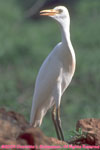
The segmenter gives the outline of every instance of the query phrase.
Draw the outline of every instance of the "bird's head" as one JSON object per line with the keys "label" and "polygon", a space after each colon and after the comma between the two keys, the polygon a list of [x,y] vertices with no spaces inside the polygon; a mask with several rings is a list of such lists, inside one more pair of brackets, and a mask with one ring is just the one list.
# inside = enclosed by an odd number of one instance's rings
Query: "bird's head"
{"label": "bird's head", "polygon": [[65,21],[65,19],[68,24],[70,21],[69,13],[67,8],[63,6],[58,6],[53,9],[44,10],[40,11],[40,15],[45,16],[49,16],[53,18],[58,22],[61,24],[64,24]]}

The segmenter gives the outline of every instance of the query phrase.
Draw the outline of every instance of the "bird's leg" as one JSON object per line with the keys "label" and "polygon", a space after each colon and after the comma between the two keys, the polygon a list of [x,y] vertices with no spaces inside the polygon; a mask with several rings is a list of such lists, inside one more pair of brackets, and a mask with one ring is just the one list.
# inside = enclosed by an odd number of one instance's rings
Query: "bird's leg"
{"label": "bird's leg", "polygon": [[54,106],[52,112],[52,118],[55,128],[57,136],[59,140],[61,139],[60,136],[59,131],[56,120],[56,106]]}
{"label": "bird's leg", "polygon": [[64,135],[62,129],[60,116],[60,107],[59,107],[57,108],[56,109],[56,120],[57,124],[61,137],[61,138],[64,142]]}

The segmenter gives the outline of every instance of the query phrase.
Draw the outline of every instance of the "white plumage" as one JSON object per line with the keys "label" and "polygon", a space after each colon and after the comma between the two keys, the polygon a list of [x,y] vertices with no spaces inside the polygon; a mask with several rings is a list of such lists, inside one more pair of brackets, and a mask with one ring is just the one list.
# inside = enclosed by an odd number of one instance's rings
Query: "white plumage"
{"label": "white plumage", "polygon": [[[56,110],[60,107],[61,97],[66,89],[70,83],[72,79],[75,69],[75,65],[76,63],[74,50],[71,43],[70,36],[70,19],[68,11],[64,6],[58,6],[53,9],[49,10],[44,10],[39,13],[42,15],[44,15],[49,16],[53,18],[59,23],[61,31],[62,37],[62,42],[58,43],[45,60],[42,65],[37,76],[34,93],[32,105],[32,107],[30,119],[30,123],[33,127],[37,127],[41,125],[43,118],[47,111],[53,106],[57,107],[56,108]],[[56,39],[56,34],[55,37]]]}

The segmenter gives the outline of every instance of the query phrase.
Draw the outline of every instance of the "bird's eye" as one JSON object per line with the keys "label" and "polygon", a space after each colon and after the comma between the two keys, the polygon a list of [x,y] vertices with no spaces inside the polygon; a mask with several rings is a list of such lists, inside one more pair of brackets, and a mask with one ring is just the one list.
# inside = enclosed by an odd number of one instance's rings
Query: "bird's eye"
{"label": "bird's eye", "polygon": [[64,11],[62,9],[58,9],[59,13],[62,13]]}

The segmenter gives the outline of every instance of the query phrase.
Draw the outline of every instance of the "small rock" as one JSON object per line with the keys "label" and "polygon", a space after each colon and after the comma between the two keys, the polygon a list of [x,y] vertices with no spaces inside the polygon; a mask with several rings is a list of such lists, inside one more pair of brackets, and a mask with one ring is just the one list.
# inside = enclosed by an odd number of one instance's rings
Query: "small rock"
{"label": "small rock", "polygon": [[86,118],[88,119],[82,119],[77,122],[76,129],[78,131],[80,127],[82,130],[82,131],[87,133],[86,140],[87,143],[85,144],[94,145],[100,145],[100,119],[90,118]]}

